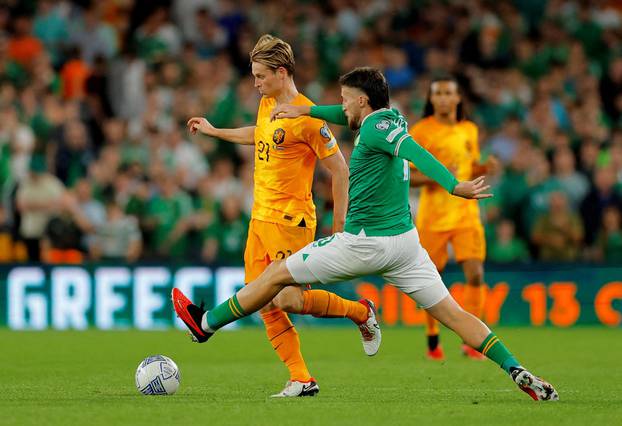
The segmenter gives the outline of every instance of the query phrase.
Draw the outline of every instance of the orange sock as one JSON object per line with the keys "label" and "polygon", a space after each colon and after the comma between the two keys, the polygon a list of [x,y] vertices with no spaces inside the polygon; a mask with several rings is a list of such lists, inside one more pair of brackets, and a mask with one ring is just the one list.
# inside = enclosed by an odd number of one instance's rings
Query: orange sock
{"label": "orange sock", "polygon": [[439,335],[440,330],[439,327],[439,322],[428,313],[426,311],[426,335],[429,336],[435,336]]}
{"label": "orange sock", "polygon": [[366,321],[368,317],[368,311],[367,307],[361,303],[348,300],[340,297],[333,293],[322,290],[308,290],[303,292],[304,300],[302,314],[310,314],[316,317],[333,318],[349,318],[358,325]]}
{"label": "orange sock", "polygon": [[464,309],[477,317],[481,319],[483,315],[485,299],[484,294],[484,285],[474,286],[476,285],[466,284],[464,288],[463,305]]}
{"label": "orange sock", "polygon": [[286,313],[278,309],[269,312],[260,314],[263,320],[266,328],[267,335],[272,345],[279,357],[286,365],[290,373],[290,380],[305,382],[309,381],[311,377],[301,353],[299,336],[295,328],[289,319]]}

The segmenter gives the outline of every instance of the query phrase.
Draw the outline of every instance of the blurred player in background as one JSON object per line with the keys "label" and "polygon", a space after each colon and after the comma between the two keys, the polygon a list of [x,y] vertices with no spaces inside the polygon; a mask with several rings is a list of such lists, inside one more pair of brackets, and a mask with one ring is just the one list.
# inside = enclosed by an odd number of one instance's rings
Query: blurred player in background
{"label": "blurred player in background", "polygon": [[[311,192],[316,159],[331,173],[334,204],[333,232],[343,231],[348,199],[348,168],[336,142],[325,121],[308,117],[291,120],[271,120],[270,112],[279,104],[314,105],[310,100],[298,92],[293,79],[295,65],[293,53],[289,44],[270,35],[263,35],[249,55],[256,86],[262,95],[255,126],[232,129],[216,129],[203,117],[190,118],[188,125],[192,133],[199,131],[204,134],[238,144],[255,145],[254,202],[244,258],[246,283],[255,280],[272,261],[285,259],[315,239],[316,215]],[[323,290],[305,290],[292,286],[260,310],[271,344],[290,372],[290,379],[281,393],[272,396],[279,397],[312,396],[320,390],[317,383],[310,374],[301,353],[298,334],[285,312],[312,315],[318,317],[347,317],[359,325],[366,354],[374,355],[381,339],[371,302],[364,300],[353,302]]]}
{"label": "blurred player in background", "polygon": [[[483,278],[483,264],[486,250],[484,233],[477,201],[452,196],[439,185],[419,171],[413,170],[411,174],[411,186],[422,186],[416,219],[416,225],[420,232],[421,244],[426,249],[439,272],[444,270],[449,257],[448,246],[451,242],[455,255],[456,261],[461,264],[466,280],[463,299],[463,307],[478,318],[482,319],[485,300],[485,290]],[[432,80],[422,120],[411,127],[409,133],[416,141],[433,155],[455,175],[458,180],[468,180],[484,174],[495,173],[499,166],[498,160],[490,156],[485,164],[481,164],[478,140],[478,129],[474,123],[466,119],[457,80],[450,76],[443,76]],[[427,314],[426,329],[429,359],[444,360],[444,354],[439,341],[439,322]],[[466,356],[476,359],[486,359],[481,353],[464,343],[462,350]]]}

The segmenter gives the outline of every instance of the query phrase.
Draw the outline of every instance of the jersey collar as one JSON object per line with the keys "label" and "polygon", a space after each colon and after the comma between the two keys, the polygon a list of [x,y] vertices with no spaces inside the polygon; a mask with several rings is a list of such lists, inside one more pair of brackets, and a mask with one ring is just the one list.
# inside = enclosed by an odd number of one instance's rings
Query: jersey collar
{"label": "jersey collar", "polygon": [[365,121],[366,120],[373,115],[383,112],[391,110],[388,108],[382,108],[377,110],[376,110],[369,114],[363,119],[361,123],[361,128],[363,125],[363,124]]}

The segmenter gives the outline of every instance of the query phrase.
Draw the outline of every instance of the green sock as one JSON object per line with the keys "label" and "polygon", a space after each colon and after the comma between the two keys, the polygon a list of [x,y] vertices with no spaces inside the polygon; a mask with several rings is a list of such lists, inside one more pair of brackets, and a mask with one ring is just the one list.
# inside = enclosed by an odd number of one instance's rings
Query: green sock
{"label": "green sock", "polygon": [[206,319],[208,324],[202,324],[204,329],[209,329],[206,331],[215,331],[218,329],[247,315],[241,307],[237,299],[237,295],[235,295],[226,301],[217,306],[213,309],[207,312]]}
{"label": "green sock", "polygon": [[512,369],[520,367],[520,364],[495,334],[491,332],[485,339],[477,350],[496,363],[510,375]]}

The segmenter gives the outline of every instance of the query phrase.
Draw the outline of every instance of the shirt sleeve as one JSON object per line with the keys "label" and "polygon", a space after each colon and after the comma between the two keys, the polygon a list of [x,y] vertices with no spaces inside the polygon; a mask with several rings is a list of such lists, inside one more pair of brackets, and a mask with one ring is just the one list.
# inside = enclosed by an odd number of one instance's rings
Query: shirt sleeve
{"label": "shirt sleeve", "polygon": [[303,122],[300,132],[301,136],[305,143],[309,145],[319,159],[324,159],[336,153],[339,149],[335,138],[328,126],[326,122],[318,119],[309,118]]}
{"label": "shirt sleeve", "polygon": [[340,125],[348,125],[347,118],[343,110],[342,105],[333,105],[321,106],[315,105],[310,107],[310,117],[316,118],[327,121],[327,122]]}
{"label": "shirt sleeve", "polygon": [[458,182],[456,178],[450,173],[448,169],[426,150],[417,143],[413,139],[405,129],[394,125],[389,120],[381,120],[376,122],[365,123],[361,131],[361,139],[364,139],[369,145],[390,155],[404,159],[413,163],[416,168],[424,174],[435,181],[451,194]]}

